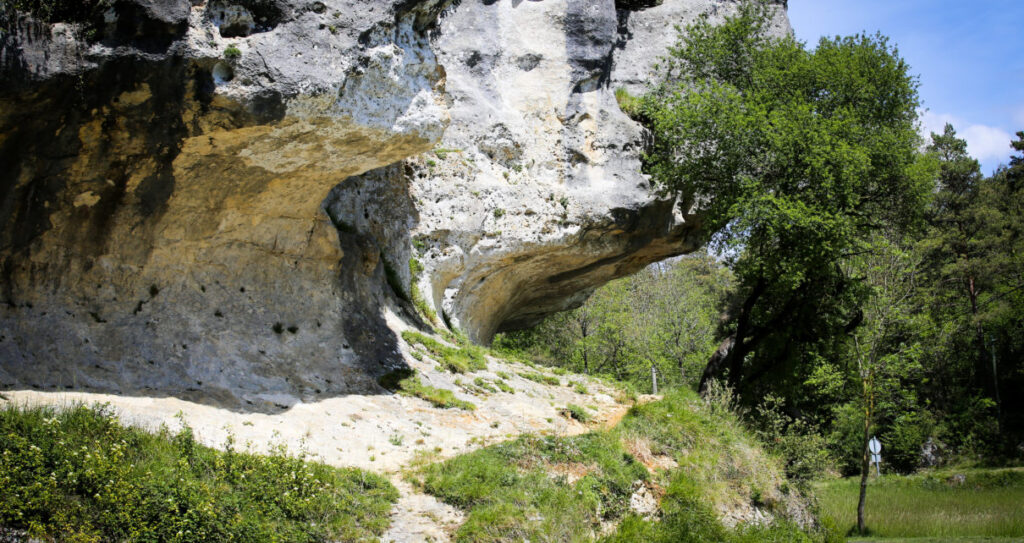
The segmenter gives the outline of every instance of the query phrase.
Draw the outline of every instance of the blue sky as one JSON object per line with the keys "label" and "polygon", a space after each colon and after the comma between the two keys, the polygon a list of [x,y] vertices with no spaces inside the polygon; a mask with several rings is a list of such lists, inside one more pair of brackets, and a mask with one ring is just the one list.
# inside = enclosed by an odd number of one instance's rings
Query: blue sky
{"label": "blue sky", "polygon": [[893,40],[920,80],[920,94],[927,110],[922,116],[923,132],[940,131],[946,122],[951,122],[961,137],[967,140],[969,152],[982,163],[984,173],[989,174],[1001,163],[1007,163],[1011,150],[1009,145],[1014,133],[1024,129],[1024,0],[789,0],[789,16],[797,37],[813,46],[821,36],[849,35],[865,31],[872,33],[879,31]]}

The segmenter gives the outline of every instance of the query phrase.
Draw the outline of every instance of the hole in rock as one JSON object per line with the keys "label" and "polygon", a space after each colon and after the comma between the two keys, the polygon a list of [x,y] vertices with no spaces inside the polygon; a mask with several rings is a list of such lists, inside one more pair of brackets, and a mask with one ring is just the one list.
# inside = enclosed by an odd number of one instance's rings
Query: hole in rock
{"label": "hole in rock", "polygon": [[226,62],[220,61],[213,66],[211,73],[213,80],[216,85],[223,85],[233,80],[234,74],[232,67],[228,64]]}

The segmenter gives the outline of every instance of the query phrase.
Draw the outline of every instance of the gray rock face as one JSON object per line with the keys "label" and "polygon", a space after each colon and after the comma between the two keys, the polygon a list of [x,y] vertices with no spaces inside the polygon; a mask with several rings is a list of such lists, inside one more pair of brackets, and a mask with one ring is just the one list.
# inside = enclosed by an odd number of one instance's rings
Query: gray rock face
{"label": "gray rock face", "polygon": [[653,261],[694,249],[699,239],[699,219],[654,196],[639,166],[645,131],[620,111],[613,95],[617,87],[638,89],[663,46],[674,38],[664,21],[735,8],[734,1],[667,0],[655,6],[612,0],[481,1],[223,0],[119,0],[111,9],[89,0],[71,11],[48,14],[49,22],[6,13],[0,47],[0,333],[0,383],[3,387],[72,388],[131,394],[165,394],[260,411],[337,394],[375,390],[374,377],[404,363],[393,328],[435,311],[438,324],[461,329],[479,342],[579,303],[597,286]]}

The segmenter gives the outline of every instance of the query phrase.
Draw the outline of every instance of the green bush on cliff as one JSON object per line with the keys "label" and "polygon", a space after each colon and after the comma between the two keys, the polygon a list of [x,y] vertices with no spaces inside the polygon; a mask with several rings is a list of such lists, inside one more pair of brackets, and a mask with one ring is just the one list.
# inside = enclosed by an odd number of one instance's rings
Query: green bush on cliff
{"label": "green bush on cliff", "polygon": [[391,504],[398,499],[397,491],[382,477],[357,469],[339,469],[306,460],[303,454],[291,455],[281,444],[269,456],[238,452],[230,437],[223,452],[197,444],[188,426],[175,435],[165,428],[154,434],[121,425],[108,407],[77,407],[61,411],[50,408],[21,408],[7,406],[0,410],[0,525],[38,540],[88,542],[111,541],[172,541],[307,542],[331,540],[359,541],[376,539],[387,527]]}

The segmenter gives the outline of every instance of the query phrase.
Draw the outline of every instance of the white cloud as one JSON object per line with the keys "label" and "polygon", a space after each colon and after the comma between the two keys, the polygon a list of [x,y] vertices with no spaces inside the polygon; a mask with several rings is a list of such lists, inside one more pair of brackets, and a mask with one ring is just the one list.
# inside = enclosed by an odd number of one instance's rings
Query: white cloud
{"label": "white cloud", "polygon": [[979,124],[970,124],[955,116],[948,114],[937,114],[930,111],[926,111],[921,114],[922,133],[928,141],[931,132],[942,133],[946,123],[952,124],[959,137],[967,141],[969,155],[984,163],[1006,161],[1011,153],[1010,142],[1014,139],[1011,134],[1000,128]]}

